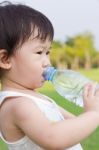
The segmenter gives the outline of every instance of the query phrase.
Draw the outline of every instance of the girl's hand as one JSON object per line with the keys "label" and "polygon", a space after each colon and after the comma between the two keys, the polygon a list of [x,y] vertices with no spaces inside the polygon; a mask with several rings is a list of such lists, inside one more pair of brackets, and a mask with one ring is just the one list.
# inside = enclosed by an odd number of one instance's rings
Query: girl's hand
{"label": "girl's hand", "polygon": [[83,98],[84,106],[85,111],[94,111],[98,113],[99,116],[99,89],[96,90],[97,85],[95,82],[94,84],[88,83],[90,84],[86,84],[84,88]]}

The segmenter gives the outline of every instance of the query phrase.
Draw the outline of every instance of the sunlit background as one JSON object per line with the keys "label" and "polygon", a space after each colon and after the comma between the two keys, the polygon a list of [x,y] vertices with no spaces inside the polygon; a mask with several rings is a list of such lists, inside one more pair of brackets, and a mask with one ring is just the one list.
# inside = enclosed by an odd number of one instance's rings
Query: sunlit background
{"label": "sunlit background", "polygon": [[[13,2],[18,2],[29,5],[30,6],[42,12],[49,17],[53,24],[55,31],[55,39],[62,41],[65,41],[68,36],[74,36],[78,34],[81,34],[87,31],[92,33],[93,34],[96,48],[99,49],[99,0],[9,0]],[[0,0],[1,3],[3,1],[1,0]]]}

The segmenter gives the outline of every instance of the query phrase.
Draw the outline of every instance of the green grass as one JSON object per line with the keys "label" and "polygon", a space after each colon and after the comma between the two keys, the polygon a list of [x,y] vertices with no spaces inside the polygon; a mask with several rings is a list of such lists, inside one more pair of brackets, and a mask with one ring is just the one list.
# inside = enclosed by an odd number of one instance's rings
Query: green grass
{"label": "green grass", "polygon": [[86,71],[84,70],[80,70],[81,73],[85,75],[85,76],[90,78],[91,79],[95,81],[98,81],[99,83],[99,69],[93,69]]}
{"label": "green grass", "polygon": [[[67,110],[73,113],[73,114],[78,115],[83,111],[83,109],[68,101],[59,95],[54,89],[51,83],[46,82],[46,84],[42,87],[44,88],[39,89],[40,92],[46,95],[47,95],[55,100],[57,104],[58,104]],[[89,136],[88,138],[81,142],[82,146],[83,146],[84,150],[99,150],[99,141],[98,143],[99,139],[98,141],[99,137],[99,128],[97,128],[95,132],[94,130],[94,133]],[[99,69],[95,69],[87,71],[83,70],[80,70],[80,72],[88,77],[93,80],[98,81],[99,81]],[[7,150],[6,146],[1,140],[0,143],[0,150]]]}
{"label": "green grass", "polygon": [[1,139],[0,140],[0,150],[8,150],[7,147]]}

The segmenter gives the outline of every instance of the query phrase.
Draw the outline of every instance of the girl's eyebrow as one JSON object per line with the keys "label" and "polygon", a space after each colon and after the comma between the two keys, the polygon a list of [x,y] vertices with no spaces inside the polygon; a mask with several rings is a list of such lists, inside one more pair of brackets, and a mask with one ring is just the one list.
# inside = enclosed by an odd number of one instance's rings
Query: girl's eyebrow
{"label": "girl's eyebrow", "polygon": [[49,50],[53,47],[51,46],[47,48]]}
{"label": "girl's eyebrow", "polygon": [[39,46],[35,48],[40,48],[47,49],[45,48],[50,49],[53,47],[51,46],[47,48],[46,46],[39,45],[41,46]]}
{"label": "girl's eyebrow", "polygon": [[51,51],[52,46],[51,46],[47,48],[45,48],[45,51]]}

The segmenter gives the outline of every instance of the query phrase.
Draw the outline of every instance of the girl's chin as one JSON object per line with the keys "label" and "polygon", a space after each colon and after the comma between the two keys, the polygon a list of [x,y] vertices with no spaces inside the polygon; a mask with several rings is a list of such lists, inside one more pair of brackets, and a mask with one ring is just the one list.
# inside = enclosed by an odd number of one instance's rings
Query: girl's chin
{"label": "girl's chin", "polygon": [[45,81],[42,81],[40,87],[42,87],[44,85]]}
{"label": "girl's chin", "polygon": [[41,88],[44,84],[46,82],[42,81],[40,84],[35,87],[36,88]]}

